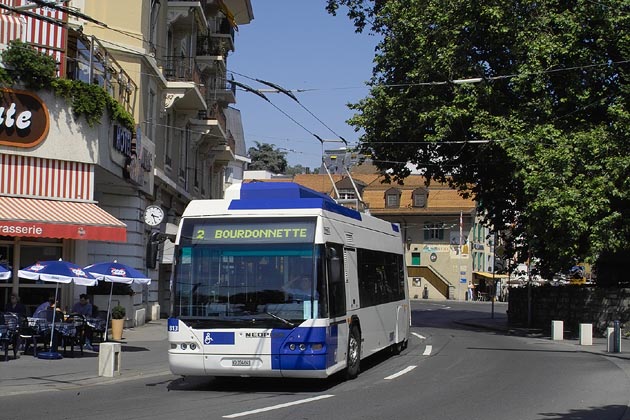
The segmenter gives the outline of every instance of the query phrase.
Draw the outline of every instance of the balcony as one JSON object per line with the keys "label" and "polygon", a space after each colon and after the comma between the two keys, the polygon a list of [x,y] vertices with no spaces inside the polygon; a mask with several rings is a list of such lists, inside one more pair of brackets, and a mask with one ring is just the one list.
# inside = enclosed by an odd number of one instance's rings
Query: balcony
{"label": "balcony", "polygon": [[222,143],[226,143],[227,131],[227,123],[225,115],[217,102],[207,111],[199,111],[197,119],[189,119],[192,131],[200,134],[194,146],[198,148],[206,153],[216,145]]}
{"label": "balcony", "polygon": [[208,0],[196,0],[192,1],[184,0],[168,0],[169,6],[179,3],[182,3],[190,5],[191,4],[199,3],[201,7],[205,10],[206,6],[207,6]]}
{"label": "balcony", "polygon": [[215,33],[209,35],[197,37],[197,41],[196,58],[202,71],[209,70],[214,73],[225,76],[226,72],[226,62],[229,51],[233,51],[234,47],[232,35]]}
{"label": "balcony", "polygon": [[235,160],[234,149],[235,151],[235,141],[231,135],[226,141],[225,141],[216,145],[210,149],[209,154],[210,159],[212,160],[214,165],[221,165],[225,166],[230,162]]}
{"label": "balcony", "polygon": [[[198,37],[198,55],[220,55],[227,56],[229,51],[234,51],[234,39],[235,31],[226,18],[221,18],[223,19],[210,20],[209,32],[207,35]],[[214,52],[219,54],[209,53],[211,54],[199,54],[199,45],[206,45],[205,50],[203,46],[201,51],[209,50],[209,52]]]}
{"label": "balcony", "polygon": [[228,10],[231,12],[237,25],[249,24],[254,17],[251,2],[251,0],[222,0]]}
{"label": "balcony", "polygon": [[176,56],[164,56],[163,73],[167,81],[167,99],[165,107],[168,108],[175,105],[179,109],[195,111],[206,109],[206,103],[204,99],[208,94],[205,86],[202,82],[201,71],[194,57]]}
{"label": "balcony", "polygon": [[109,52],[94,36],[87,36],[75,31],[70,31],[68,35],[68,50],[66,72],[66,77],[71,80],[80,80],[89,84],[95,84],[100,86],[122,105],[127,111],[133,114],[137,90],[136,84]]}
{"label": "balcony", "polygon": [[208,81],[209,83],[206,90],[207,94],[205,97],[206,103],[210,104],[216,102],[224,105],[236,103],[236,86],[223,77],[217,77]]}
{"label": "balcony", "polygon": [[205,14],[207,0],[187,1],[174,1],[168,0],[168,12],[167,25],[175,31],[187,33],[194,33],[198,32],[207,33],[208,23]]}

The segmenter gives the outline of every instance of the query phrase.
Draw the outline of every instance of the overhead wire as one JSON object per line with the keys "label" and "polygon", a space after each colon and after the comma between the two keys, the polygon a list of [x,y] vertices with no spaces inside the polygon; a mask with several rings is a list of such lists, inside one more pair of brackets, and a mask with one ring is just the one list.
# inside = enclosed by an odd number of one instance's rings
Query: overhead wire
{"label": "overhead wire", "polygon": [[[466,79],[457,79],[446,81],[436,81],[390,84],[368,84],[363,88],[388,87],[434,86],[471,83],[475,83],[519,77],[586,69],[590,68],[625,64],[630,63],[630,59],[615,61],[554,69],[549,69],[544,71]],[[230,70],[234,74],[270,86],[277,92],[288,96],[320,123],[346,144],[349,145],[345,139],[318,117],[309,109],[300,102],[293,92],[304,92],[326,90],[322,88],[298,89],[288,90],[277,84]],[[85,14],[68,7],[59,5],[42,0],[30,0],[42,7],[46,7],[65,12],[72,16],[88,21],[109,30],[114,31],[144,42],[148,41],[129,32],[114,28]],[[269,100],[260,90],[250,88],[245,90],[258,95],[289,119],[323,144],[323,139]],[[66,26],[66,23],[41,15],[0,4],[0,8],[15,13],[38,19],[61,26]],[[444,144],[448,143],[455,144],[459,143],[464,144],[485,143],[509,140],[510,139],[495,139],[493,140],[468,140],[440,142]],[[151,56],[125,46],[109,41],[108,43],[131,53],[147,57]],[[424,142],[382,142],[392,144],[423,143]],[[352,89],[356,87],[337,87],[332,90],[347,89]],[[141,72],[136,72],[140,75],[149,75],[155,77],[155,75]],[[236,81],[227,81],[233,83],[238,85]],[[181,129],[180,127],[171,126],[172,128]]]}
{"label": "overhead wire", "polygon": [[260,83],[268,86],[274,88],[277,92],[282,93],[288,96],[293,100],[303,109],[308,113],[332,133],[340,139],[347,145],[346,139],[334,130],[323,121],[309,109],[301,103],[297,97],[289,90],[275,83],[264,80],[257,78],[255,78],[233,71],[230,72],[240,76]]}

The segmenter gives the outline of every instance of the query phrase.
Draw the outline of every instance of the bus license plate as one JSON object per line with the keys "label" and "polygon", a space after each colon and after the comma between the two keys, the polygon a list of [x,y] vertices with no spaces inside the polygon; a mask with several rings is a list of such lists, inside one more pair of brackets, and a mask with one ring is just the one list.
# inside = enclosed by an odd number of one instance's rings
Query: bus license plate
{"label": "bus license plate", "polygon": [[233,359],[232,362],[232,366],[251,366],[251,360],[241,359]]}

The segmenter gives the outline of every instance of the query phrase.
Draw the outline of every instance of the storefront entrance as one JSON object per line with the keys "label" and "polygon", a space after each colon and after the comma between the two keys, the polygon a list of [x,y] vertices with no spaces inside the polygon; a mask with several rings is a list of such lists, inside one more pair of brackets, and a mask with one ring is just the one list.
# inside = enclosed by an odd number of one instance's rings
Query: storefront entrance
{"label": "storefront entrance", "polygon": [[[17,270],[24,268],[39,261],[56,260],[63,257],[64,241],[60,239],[39,239],[4,237],[0,236],[0,264],[13,271],[14,277],[4,281],[0,281],[0,310],[4,309],[5,305],[9,302],[11,293],[17,291],[21,301],[27,308],[28,314],[32,315],[37,306],[46,301],[50,295],[54,296],[55,290],[54,283],[49,283],[16,277]],[[62,291],[61,287],[58,301],[63,302]]]}

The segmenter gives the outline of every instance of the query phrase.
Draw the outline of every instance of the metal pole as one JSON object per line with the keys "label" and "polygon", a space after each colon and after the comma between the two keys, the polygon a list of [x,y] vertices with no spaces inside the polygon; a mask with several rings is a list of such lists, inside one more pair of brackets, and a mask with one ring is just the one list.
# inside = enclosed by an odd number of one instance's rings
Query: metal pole
{"label": "metal pole", "polygon": [[620,339],[621,335],[620,326],[620,321],[616,319],[613,323],[614,338],[613,347],[613,352],[615,353],[619,353],[620,351]]}
{"label": "metal pole", "polygon": [[495,311],[495,305],[494,305],[496,294],[496,280],[495,276],[497,264],[496,266],[496,245],[497,235],[496,228],[494,232],[493,243],[493,269],[492,273],[493,283],[493,290],[491,300],[491,319],[494,319]]}
{"label": "metal pole", "polygon": [[532,320],[532,300],[531,277],[531,252],[528,255],[528,266],[527,264],[528,272],[527,295],[527,326],[531,328]]}

